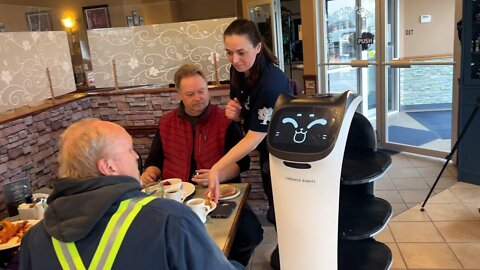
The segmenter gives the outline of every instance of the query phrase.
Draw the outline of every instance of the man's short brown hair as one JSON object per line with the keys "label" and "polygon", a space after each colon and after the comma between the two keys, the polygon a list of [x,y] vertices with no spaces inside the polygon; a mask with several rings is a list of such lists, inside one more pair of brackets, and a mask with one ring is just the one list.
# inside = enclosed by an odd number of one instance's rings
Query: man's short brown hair
{"label": "man's short brown hair", "polygon": [[174,80],[175,86],[178,90],[180,87],[180,83],[183,78],[192,76],[197,75],[201,76],[205,81],[206,82],[208,81],[207,80],[200,68],[193,64],[184,64],[177,70],[174,76]]}

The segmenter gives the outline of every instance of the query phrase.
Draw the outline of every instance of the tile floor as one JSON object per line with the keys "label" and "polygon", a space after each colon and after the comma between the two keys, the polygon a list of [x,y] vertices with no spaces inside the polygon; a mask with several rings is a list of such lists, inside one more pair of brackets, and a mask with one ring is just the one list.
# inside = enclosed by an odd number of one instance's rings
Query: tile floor
{"label": "tile floor", "polygon": [[[393,164],[387,174],[375,184],[375,195],[389,201],[392,205],[394,212],[394,216],[385,229],[374,238],[389,246],[393,255],[393,264],[391,269],[480,269],[480,186],[473,185],[456,181],[456,168],[453,164],[447,167],[433,194],[426,206],[424,212],[420,211],[420,206],[434,182],[444,163],[444,160],[403,153],[392,155]],[[262,270],[271,269],[269,265],[269,257],[277,242],[275,230],[272,226],[265,223],[264,230],[264,240],[256,250],[249,266],[249,270]]]}
{"label": "tile floor", "polygon": [[[405,112],[395,112],[388,114],[388,120],[387,122],[389,126],[397,126],[415,129],[420,130],[429,131],[429,128],[424,126]],[[451,139],[443,139],[439,138],[421,145],[422,148],[448,152],[451,150]],[[370,119],[372,126],[376,126],[375,120]]]}

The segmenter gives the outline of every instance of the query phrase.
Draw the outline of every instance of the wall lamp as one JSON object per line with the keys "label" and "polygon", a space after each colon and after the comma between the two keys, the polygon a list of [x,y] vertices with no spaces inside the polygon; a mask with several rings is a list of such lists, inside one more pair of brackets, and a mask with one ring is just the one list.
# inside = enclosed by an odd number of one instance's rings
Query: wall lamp
{"label": "wall lamp", "polygon": [[74,25],[74,20],[72,18],[68,17],[61,20],[63,26],[69,30],[70,31],[71,31]]}

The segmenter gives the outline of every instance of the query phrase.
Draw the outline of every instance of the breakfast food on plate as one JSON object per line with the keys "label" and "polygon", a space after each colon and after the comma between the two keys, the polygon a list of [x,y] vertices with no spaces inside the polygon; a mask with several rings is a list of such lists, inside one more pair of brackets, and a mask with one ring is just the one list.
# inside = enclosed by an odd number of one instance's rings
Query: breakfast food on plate
{"label": "breakfast food on plate", "polygon": [[237,191],[235,187],[235,186],[227,184],[225,185],[220,185],[219,192],[220,199],[221,198],[222,198],[234,195]]}
{"label": "breakfast food on plate", "polygon": [[205,199],[205,205],[206,205],[210,207],[212,206],[210,199],[206,198],[208,199]]}
{"label": "breakfast food on plate", "polygon": [[6,221],[2,221],[2,228],[0,231],[0,244],[5,244],[13,241],[13,243],[19,243],[24,235],[32,225],[27,222],[29,221],[25,220],[24,221],[15,223],[14,222]]}
{"label": "breakfast food on plate", "polygon": [[165,188],[181,188],[182,186],[182,180],[179,178],[168,178],[170,179],[166,179],[159,182],[162,183]]}

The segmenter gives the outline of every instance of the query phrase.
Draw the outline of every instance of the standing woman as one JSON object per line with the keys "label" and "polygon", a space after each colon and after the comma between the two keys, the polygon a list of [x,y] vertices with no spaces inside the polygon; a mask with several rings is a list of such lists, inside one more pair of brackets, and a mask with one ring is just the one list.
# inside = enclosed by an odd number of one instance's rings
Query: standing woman
{"label": "standing woman", "polygon": [[270,120],[274,105],[280,93],[284,91],[291,93],[289,80],[277,66],[279,60],[265,44],[256,25],[251,21],[243,19],[237,19],[228,26],[224,33],[224,41],[227,58],[232,65],[230,71],[230,100],[226,107],[226,116],[235,121],[243,121],[243,126],[246,136],[240,141],[223,157],[212,167],[209,176],[209,186],[208,190],[212,194],[214,199],[218,201],[219,171],[232,163],[236,162],[257,148],[260,155],[261,173],[263,186],[266,193],[271,211],[273,206],[273,195],[268,163],[269,155],[266,145],[266,137]]}

